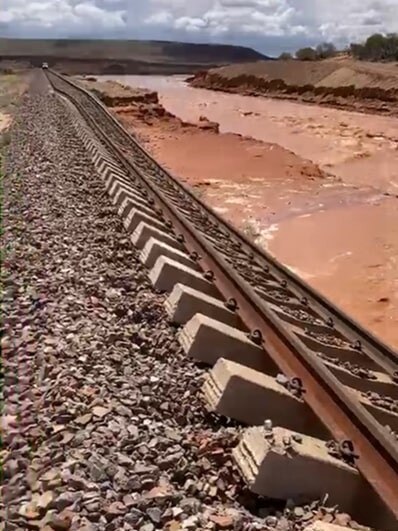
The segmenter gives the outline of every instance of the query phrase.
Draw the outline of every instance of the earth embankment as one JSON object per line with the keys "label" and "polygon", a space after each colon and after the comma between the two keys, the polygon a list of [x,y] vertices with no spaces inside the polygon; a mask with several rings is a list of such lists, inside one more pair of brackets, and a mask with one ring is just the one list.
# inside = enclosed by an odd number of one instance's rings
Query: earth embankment
{"label": "earth embankment", "polygon": [[311,62],[297,61],[259,61],[252,63],[226,66],[196,73],[190,80],[190,86],[254,96],[266,96],[300,101],[371,113],[398,115],[398,63],[380,64],[360,62],[349,59],[340,58],[331,60]]}

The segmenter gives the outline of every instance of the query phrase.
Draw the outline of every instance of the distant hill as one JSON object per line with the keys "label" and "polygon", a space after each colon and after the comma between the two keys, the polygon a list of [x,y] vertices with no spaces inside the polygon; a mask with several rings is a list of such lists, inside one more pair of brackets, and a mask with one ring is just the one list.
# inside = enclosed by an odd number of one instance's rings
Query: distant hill
{"label": "distant hill", "polygon": [[162,41],[152,41],[84,40],[66,40],[0,39],[0,62],[16,62],[28,65],[38,66],[44,61],[48,62],[51,66],[65,70],[71,73],[91,73],[95,74],[104,73],[143,73],[184,72],[188,73],[203,69],[234,63],[242,63],[269,59],[251,48],[228,45],[200,44]]}

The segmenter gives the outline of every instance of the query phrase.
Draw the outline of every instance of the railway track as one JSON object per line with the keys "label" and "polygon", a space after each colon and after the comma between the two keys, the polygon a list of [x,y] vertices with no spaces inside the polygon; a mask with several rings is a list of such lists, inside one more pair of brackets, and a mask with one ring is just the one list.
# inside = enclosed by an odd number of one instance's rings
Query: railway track
{"label": "railway track", "polygon": [[114,204],[149,270],[149,276],[155,288],[170,293],[166,305],[170,318],[181,327],[180,341],[188,355],[212,366],[203,389],[203,395],[209,409],[253,426],[248,428],[235,452],[235,458],[244,477],[254,492],[269,497],[319,497],[328,491],[331,503],[338,503],[380,528],[396,529],[398,512],[398,354],[377,339],[270,256],[259,249],[198,199],[194,194],[165,171],[113,117],[97,99],[78,85],[52,71],[45,73],[55,93],[67,101],[75,122],[76,130],[92,159]]}

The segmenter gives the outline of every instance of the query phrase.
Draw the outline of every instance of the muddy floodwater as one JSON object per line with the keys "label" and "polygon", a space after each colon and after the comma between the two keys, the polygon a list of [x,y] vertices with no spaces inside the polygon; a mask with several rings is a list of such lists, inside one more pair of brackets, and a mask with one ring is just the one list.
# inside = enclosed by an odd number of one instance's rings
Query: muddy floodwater
{"label": "muddy floodwater", "polygon": [[[137,126],[137,131],[144,134],[147,146],[159,160],[178,176],[194,186],[200,186],[206,201],[252,237],[261,245],[359,321],[392,346],[398,349],[398,120],[383,116],[369,115],[287,101],[257,98],[191,88],[180,77],[134,76],[110,77],[130,85],[156,90],[163,105],[168,111],[188,122],[197,122],[201,116],[220,123],[220,133],[237,133],[262,142],[252,142],[223,134],[211,137],[150,126]],[[322,170],[323,177],[319,178],[305,166],[309,160]],[[297,157],[290,161],[287,150],[304,160],[298,164]]]}

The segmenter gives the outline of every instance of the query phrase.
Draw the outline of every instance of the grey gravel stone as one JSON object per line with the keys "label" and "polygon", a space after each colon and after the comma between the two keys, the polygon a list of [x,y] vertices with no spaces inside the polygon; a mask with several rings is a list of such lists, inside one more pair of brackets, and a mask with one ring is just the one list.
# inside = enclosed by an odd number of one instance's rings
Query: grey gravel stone
{"label": "grey gravel stone", "polygon": [[153,507],[155,508],[150,508],[146,510],[146,513],[152,522],[156,524],[159,524],[161,520],[162,515],[162,511],[157,507]]}
{"label": "grey gravel stone", "polygon": [[55,498],[51,505],[53,505],[51,506],[59,511],[60,511],[74,504],[81,499],[82,495],[81,493],[75,492],[65,492],[61,494],[56,498]]}

